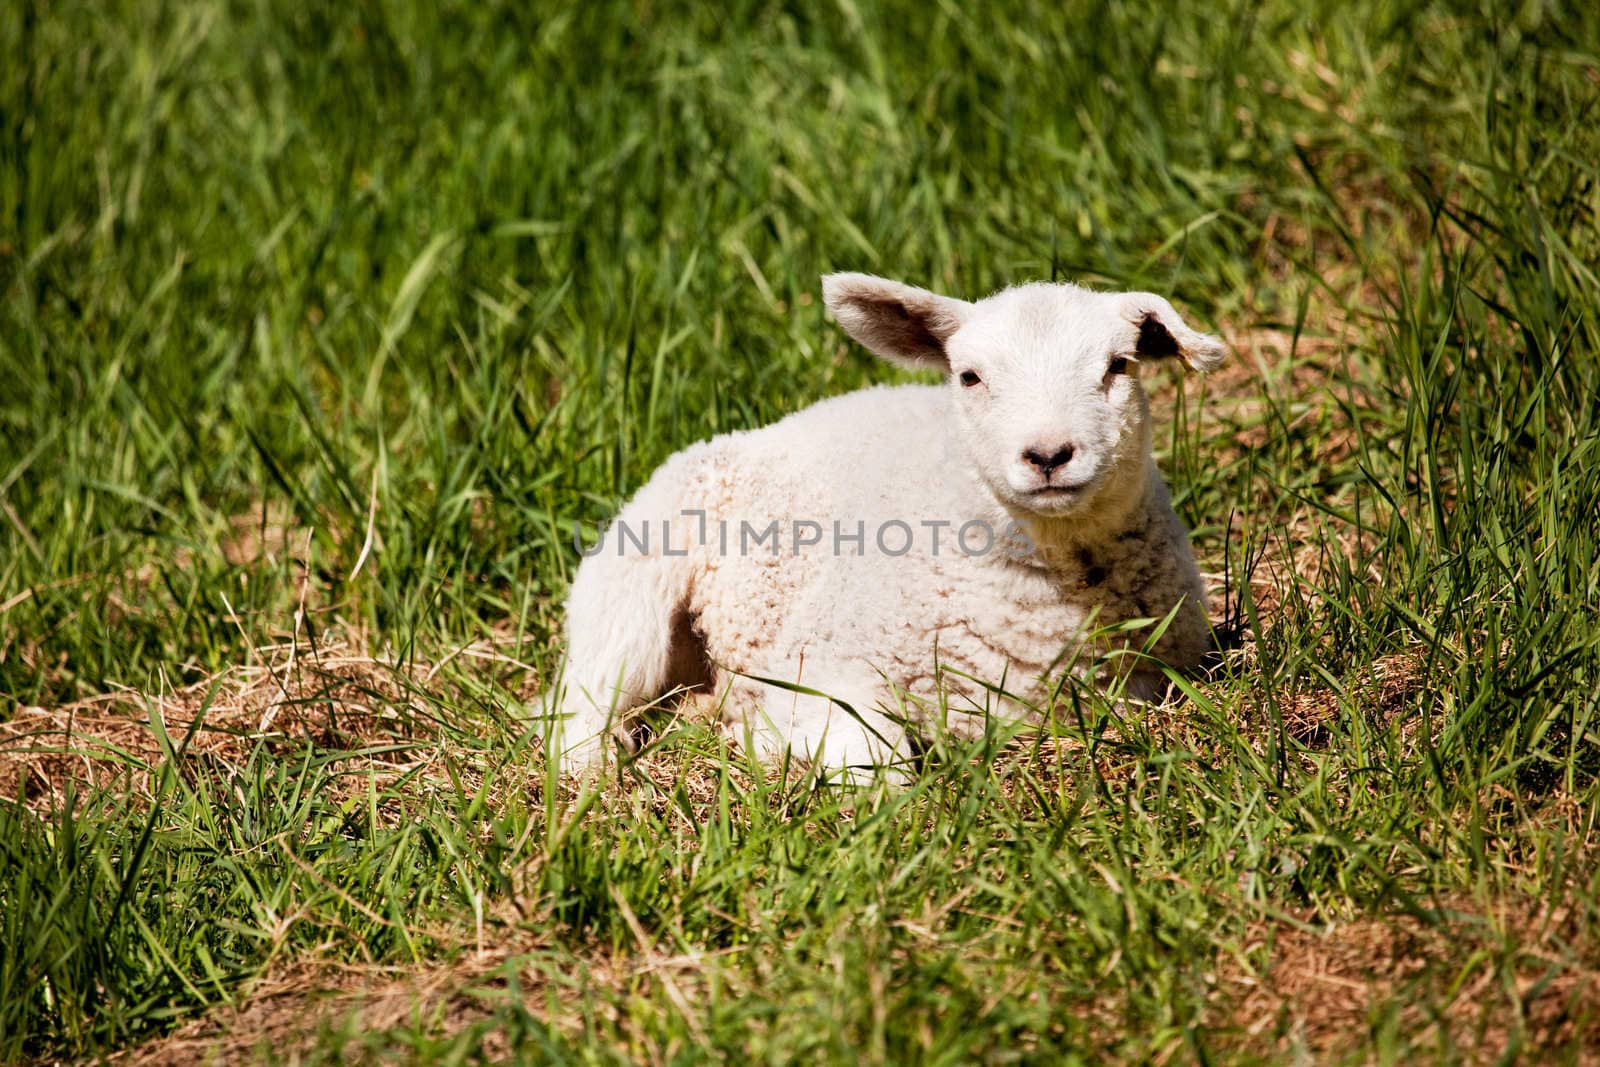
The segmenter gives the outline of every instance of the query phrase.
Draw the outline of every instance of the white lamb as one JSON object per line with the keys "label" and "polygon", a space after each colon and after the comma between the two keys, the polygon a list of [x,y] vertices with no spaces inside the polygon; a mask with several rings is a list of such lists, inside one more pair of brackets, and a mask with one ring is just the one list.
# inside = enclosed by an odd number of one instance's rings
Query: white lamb
{"label": "white lamb", "polygon": [[825,769],[888,765],[908,755],[908,724],[971,733],[990,715],[1014,719],[1048,698],[1065,670],[1103,684],[1117,678],[1128,698],[1148,699],[1162,687],[1160,670],[1145,656],[1104,657],[1111,647],[1143,648],[1149,632],[1105,630],[1128,620],[1172,619],[1151,652],[1174,668],[1192,667],[1211,646],[1204,595],[1188,539],[1153,460],[1141,365],[1170,357],[1203,372],[1222,361],[1222,344],[1188,328],[1167,300],[1149,293],[1104,293],[1064,284],[1029,283],[971,303],[873,276],[846,272],[822,279],[826,304],[850,336],[887,361],[943,373],[945,383],[872,388],[826,400],[762,429],[721,435],[671,456],[586,553],[567,602],[567,666],[544,705],[558,712],[552,739],[568,772],[588,771],[607,758],[607,735],[628,746],[630,719],[651,702],[692,689],[708,693],[734,739],[764,758],[790,752]]}

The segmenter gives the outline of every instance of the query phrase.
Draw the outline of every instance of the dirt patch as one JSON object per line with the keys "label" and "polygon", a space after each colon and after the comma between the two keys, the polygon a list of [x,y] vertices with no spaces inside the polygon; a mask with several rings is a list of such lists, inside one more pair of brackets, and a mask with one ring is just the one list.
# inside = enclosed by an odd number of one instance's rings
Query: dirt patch
{"label": "dirt patch", "polygon": [[1582,917],[1567,909],[1547,910],[1538,902],[1516,901],[1485,913],[1448,905],[1417,915],[1402,914],[1315,925],[1308,915],[1298,922],[1260,923],[1250,932],[1241,958],[1225,958],[1219,968],[1217,991],[1230,1005],[1220,1028],[1236,1036],[1238,1046],[1273,1057],[1307,1053],[1326,1058],[1351,1056],[1388,1028],[1416,1043],[1426,1035],[1473,1061],[1497,1060],[1508,1054],[1561,1050],[1576,1052],[1579,1062],[1600,1063],[1600,957],[1584,938]]}
{"label": "dirt patch", "polygon": [[199,682],[153,693],[124,689],[51,708],[22,706],[0,726],[0,796],[18,800],[40,815],[61,808],[70,790],[80,797],[97,788],[116,786],[117,794],[131,802],[147,801],[156,791],[163,766],[181,749],[181,765],[202,759],[238,766],[263,744],[276,751],[307,745],[323,750],[369,750],[367,755],[351,755],[351,769],[367,771],[383,782],[424,771],[441,756],[440,740],[461,697],[438,677],[441,667],[456,658],[494,661],[525,672],[531,687],[534,671],[505,652],[505,643],[489,638],[458,648],[438,663],[401,663],[369,651],[351,635],[327,635],[315,642],[301,637],[253,650],[252,660]]}
{"label": "dirt patch", "polygon": [[453,1033],[471,1025],[486,1013],[467,993],[474,979],[503,964],[507,954],[496,953],[452,967],[436,966],[408,973],[388,968],[359,969],[299,964],[255,985],[234,1009],[219,1009],[193,1021],[168,1036],[131,1050],[113,1061],[131,1067],[154,1067],[158,1065],[221,1064],[290,1059],[309,1050],[327,1030],[368,1033],[397,1027],[422,1017],[434,1032]]}
{"label": "dirt patch", "polygon": [[[152,1067],[156,1065],[223,1064],[293,1060],[315,1048],[338,1048],[340,1059],[380,1058],[381,1050],[362,1047],[361,1036],[412,1027],[436,1038],[455,1035],[490,1017],[491,994],[505,990],[513,977],[530,1003],[545,1001],[552,991],[546,975],[537,966],[517,966],[512,959],[536,948],[529,942],[466,954],[456,962],[428,964],[417,968],[336,965],[312,962],[298,962],[254,983],[235,1007],[213,1010],[168,1035],[128,1051],[114,1061],[129,1067]],[[486,1033],[483,1052],[504,1054],[509,1051],[503,1035]]]}
{"label": "dirt patch", "polygon": [[1262,700],[1250,709],[1251,716],[1267,721],[1279,716],[1289,738],[1308,748],[1319,749],[1329,747],[1345,706],[1356,710],[1373,726],[1383,728],[1406,712],[1414,698],[1424,690],[1423,661],[1418,653],[1397,653],[1381,657],[1349,678],[1343,695],[1329,687],[1319,687],[1282,694],[1273,706]]}
{"label": "dirt patch", "polygon": [[122,1053],[112,1061],[127,1067],[295,1061],[314,1050],[339,1062],[391,1062],[398,1050],[390,1045],[389,1032],[420,1033],[438,1042],[467,1038],[473,1057],[498,1062],[512,1055],[515,1038],[498,1012],[509,1004],[561,1037],[577,1040],[590,1023],[583,1004],[616,1022],[605,1002],[608,996],[650,996],[658,988],[697,1031],[699,1014],[694,1007],[708,996],[707,961],[742,949],[673,956],[660,952],[620,898],[618,902],[634,931],[633,950],[617,953],[595,945],[575,962],[571,955],[554,952],[526,923],[510,931],[495,947],[463,952],[456,960],[405,967],[352,966],[302,960],[255,982],[234,1007],[215,1009],[163,1037]]}

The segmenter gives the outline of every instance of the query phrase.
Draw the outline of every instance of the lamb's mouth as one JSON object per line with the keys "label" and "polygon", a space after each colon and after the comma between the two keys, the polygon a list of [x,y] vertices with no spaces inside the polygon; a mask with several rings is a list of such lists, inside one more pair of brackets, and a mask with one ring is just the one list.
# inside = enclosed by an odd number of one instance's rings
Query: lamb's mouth
{"label": "lamb's mouth", "polygon": [[1090,498],[1100,480],[1096,476],[1069,483],[1054,482],[1024,486],[1007,481],[992,486],[996,495],[1011,507],[1043,516],[1057,516],[1076,510]]}
{"label": "lamb's mouth", "polygon": [[1061,485],[1049,484],[1027,491],[1025,495],[1031,500],[1050,501],[1069,501],[1081,496],[1090,483],[1086,481],[1068,485]]}
{"label": "lamb's mouth", "polygon": [[1016,501],[1026,511],[1042,516],[1058,516],[1077,511],[1083,505],[1087,495],[1087,488],[1083,485],[1066,486],[1046,485],[1017,494]]}

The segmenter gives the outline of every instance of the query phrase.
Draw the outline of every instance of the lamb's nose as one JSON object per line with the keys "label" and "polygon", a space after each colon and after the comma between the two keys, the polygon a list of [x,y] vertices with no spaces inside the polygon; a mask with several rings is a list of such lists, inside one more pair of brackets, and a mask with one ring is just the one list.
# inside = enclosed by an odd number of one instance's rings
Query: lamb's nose
{"label": "lamb's nose", "polygon": [[1041,448],[1029,448],[1023,452],[1023,460],[1038,469],[1047,476],[1057,468],[1066,465],[1072,458],[1074,450],[1072,445],[1066,444],[1052,451]]}

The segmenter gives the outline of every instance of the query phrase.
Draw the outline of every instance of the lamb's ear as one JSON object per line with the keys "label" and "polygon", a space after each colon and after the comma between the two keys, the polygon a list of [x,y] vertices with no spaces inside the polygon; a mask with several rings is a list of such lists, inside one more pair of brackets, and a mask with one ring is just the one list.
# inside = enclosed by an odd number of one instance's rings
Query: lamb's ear
{"label": "lamb's ear", "polygon": [[1214,337],[1191,330],[1167,300],[1153,293],[1126,293],[1123,305],[1124,314],[1139,330],[1135,353],[1141,359],[1177,358],[1192,370],[1206,372],[1216,368],[1223,360],[1226,350],[1221,341]]}
{"label": "lamb's ear", "polygon": [[847,333],[872,352],[888,360],[921,369],[949,370],[944,344],[962,324],[972,304],[879,277],[858,273],[835,273],[822,277],[824,302]]}

